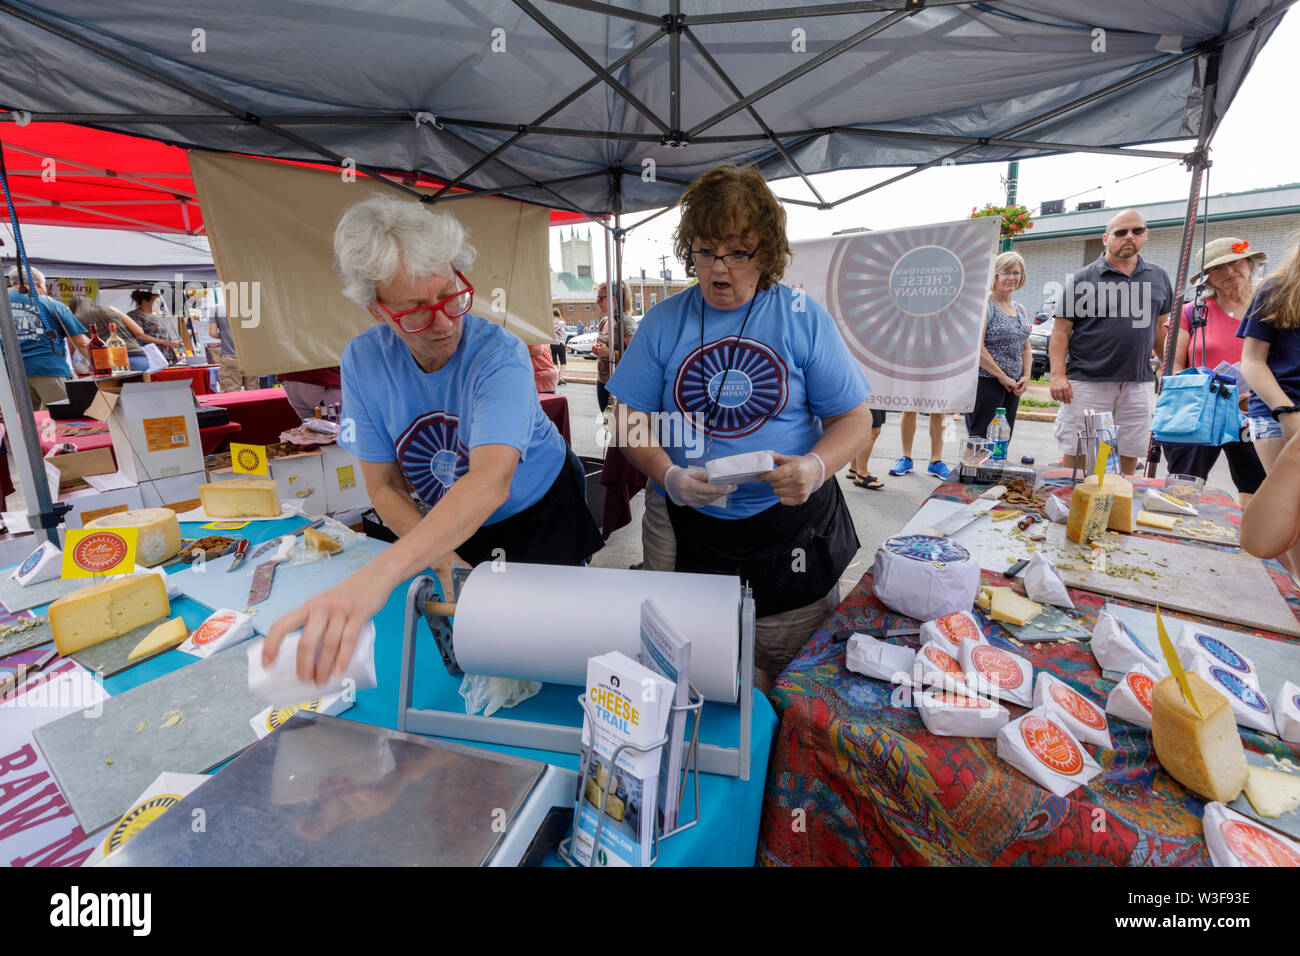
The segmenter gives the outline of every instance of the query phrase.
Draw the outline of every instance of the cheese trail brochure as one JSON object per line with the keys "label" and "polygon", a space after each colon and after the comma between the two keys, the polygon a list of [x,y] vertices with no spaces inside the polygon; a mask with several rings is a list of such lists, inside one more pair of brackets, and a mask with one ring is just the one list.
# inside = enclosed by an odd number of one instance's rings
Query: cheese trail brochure
{"label": "cheese trail brochure", "polygon": [[[648,599],[641,606],[641,649],[637,660],[675,685],[674,706],[683,707],[689,702],[689,669],[691,645],[667,620],[662,611],[653,601]],[[685,710],[670,711],[667,728],[666,759],[662,760],[659,784],[659,823],[661,832],[665,833],[677,827],[683,780],[683,743],[688,714]]]}
{"label": "cheese trail brochure", "polygon": [[[674,684],[618,651],[589,658],[586,686],[587,705],[582,734],[583,744],[592,746],[592,754],[577,799],[579,810],[572,846],[575,859],[583,866],[648,866],[653,854],[653,832],[657,814],[661,747],[642,752],[625,748],[614,763],[611,758],[615,750],[624,743],[646,746],[663,739],[674,693]],[[599,845],[593,847],[602,794],[608,780],[609,787]]]}

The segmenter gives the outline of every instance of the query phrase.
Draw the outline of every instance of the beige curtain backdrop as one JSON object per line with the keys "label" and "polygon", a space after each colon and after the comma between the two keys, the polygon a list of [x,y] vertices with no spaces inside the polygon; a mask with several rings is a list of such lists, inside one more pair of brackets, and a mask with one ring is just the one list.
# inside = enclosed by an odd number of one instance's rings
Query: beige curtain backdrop
{"label": "beige curtain backdrop", "polygon": [[[321,170],[225,154],[191,151],[189,159],[217,270],[226,291],[227,310],[243,372],[253,375],[297,371],[337,365],[347,341],[373,324],[370,315],[341,295],[341,281],[333,270],[333,230],[345,207],[377,193],[401,195],[361,174],[346,183],[340,171]],[[454,215],[466,228],[479,255],[468,277],[475,288],[473,313],[512,330],[529,345],[552,341],[548,235],[549,209],[494,197],[473,197],[438,204],[434,209]]]}

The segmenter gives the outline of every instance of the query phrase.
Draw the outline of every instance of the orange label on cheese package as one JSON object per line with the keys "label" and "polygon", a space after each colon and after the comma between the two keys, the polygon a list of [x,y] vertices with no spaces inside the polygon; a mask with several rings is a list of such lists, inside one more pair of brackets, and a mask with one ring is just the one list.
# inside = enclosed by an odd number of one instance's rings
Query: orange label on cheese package
{"label": "orange label on cheese package", "polygon": [[1059,684],[1050,684],[1050,693],[1054,701],[1073,717],[1083,724],[1094,729],[1103,730],[1107,729],[1107,724],[1104,717],[1094,705],[1081,695],[1069,687]]}
{"label": "orange label on cheese package", "polygon": [[954,644],[960,644],[963,640],[978,643],[982,635],[965,613],[957,612],[938,618],[935,622],[936,629],[948,640]]}
{"label": "orange label on cheese package", "polygon": [[147,449],[152,452],[161,452],[189,446],[189,439],[184,415],[159,418],[147,418],[141,420]]}
{"label": "orange label on cheese package", "polygon": [[942,693],[934,698],[936,703],[945,706],[978,709],[992,707],[992,703],[981,698],[974,698],[952,693]]}
{"label": "orange label on cheese package", "polygon": [[1152,678],[1144,674],[1134,672],[1126,675],[1126,681],[1138,700],[1146,710],[1150,712],[1153,706],[1152,701],[1155,683]]}
{"label": "orange label on cheese package", "polygon": [[979,645],[971,653],[971,663],[980,674],[1001,688],[1014,688],[1024,683],[1024,675],[1016,660],[1008,654],[990,645]]}
{"label": "orange label on cheese package", "polygon": [[1265,867],[1300,867],[1300,856],[1275,837],[1264,830],[1236,820],[1228,820],[1220,824],[1220,831],[1233,854],[1250,866]]}
{"label": "orange label on cheese package", "polygon": [[1020,730],[1023,741],[1032,755],[1051,770],[1067,776],[1077,775],[1084,768],[1083,757],[1078,747],[1066,732],[1053,721],[1037,716],[1027,716],[1021,720]]}
{"label": "orange label on cheese package", "polygon": [[945,672],[960,679],[963,675],[959,664],[952,656],[933,646],[925,648],[925,653],[929,660]]}
{"label": "orange label on cheese package", "polygon": [[228,630],[235,621],[235,613],[227,611],[213,616],[203,623],[191,636],[192,643],[197,646],[201,646],[210,643],[218,638]]}

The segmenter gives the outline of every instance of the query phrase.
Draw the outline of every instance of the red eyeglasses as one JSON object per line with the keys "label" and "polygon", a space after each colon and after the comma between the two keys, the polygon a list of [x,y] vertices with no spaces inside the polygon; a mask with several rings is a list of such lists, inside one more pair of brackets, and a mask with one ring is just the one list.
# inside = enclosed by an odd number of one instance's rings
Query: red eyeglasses
{"label": "red eyeglasses", "polygon": [[[376,303],[383,312],[405,332],[414,334],[424,331],[432,325],[437,311],[441,310],[449,319],[456,319],[467,313],[472,306],[474,291],[472,284],[458,271],[453,274],[464,284],[464,288],[431,305],[420,306],[397,313],[391,311],[376,299]],[[409,327],[406,318],[427,311],[427,320],[415,327]]]}

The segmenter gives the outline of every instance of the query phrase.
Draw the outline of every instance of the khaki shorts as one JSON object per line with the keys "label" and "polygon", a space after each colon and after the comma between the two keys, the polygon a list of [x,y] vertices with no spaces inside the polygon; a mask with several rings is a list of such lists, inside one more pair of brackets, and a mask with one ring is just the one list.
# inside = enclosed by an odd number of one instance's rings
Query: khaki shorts
{"label": "khaki shorts", "polygon": [[1122,457],[1145,458],[1150,440],[1150,430],[1155,398],[1153,382],[1102,382],[1072,381],[1073,402],[1060,405],[1054,430],[1054,436],[1063,455],[1076,455],[1076,436],[1083,427],[1083,413],[1090,409],[1095,412],[1110,412],[1114,418],[1117,434],[1117,453]]}
{"label": "khaki shorts", "polygon": [[65,380],[56,376],[35,376],[27,379],[33,411],[40,411],[50,402],[64,401],[67,397]]}

